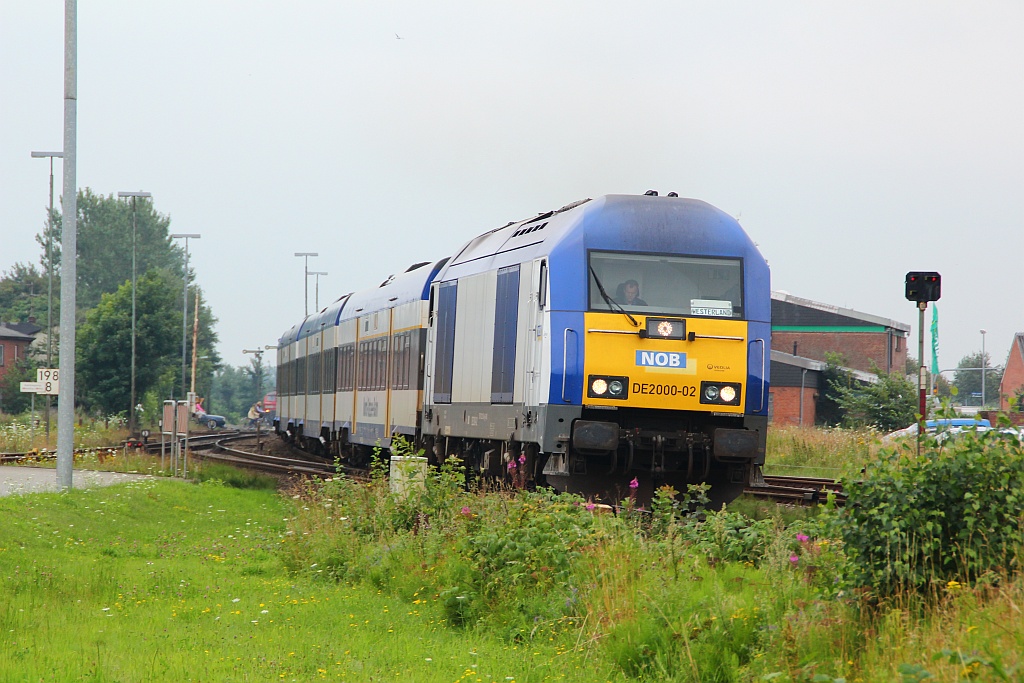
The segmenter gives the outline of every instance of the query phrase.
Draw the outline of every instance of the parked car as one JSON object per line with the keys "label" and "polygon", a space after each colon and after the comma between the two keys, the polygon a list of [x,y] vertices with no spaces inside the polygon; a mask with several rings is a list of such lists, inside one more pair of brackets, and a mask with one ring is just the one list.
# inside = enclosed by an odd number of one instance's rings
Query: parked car
{"label": "parked car", "polygon": [[210,414],[205,411],[200,404],[196,406],[193,416],[200,424],[210,429],[216,429],[225,427],[226,423],[225,417],[218,415]]}

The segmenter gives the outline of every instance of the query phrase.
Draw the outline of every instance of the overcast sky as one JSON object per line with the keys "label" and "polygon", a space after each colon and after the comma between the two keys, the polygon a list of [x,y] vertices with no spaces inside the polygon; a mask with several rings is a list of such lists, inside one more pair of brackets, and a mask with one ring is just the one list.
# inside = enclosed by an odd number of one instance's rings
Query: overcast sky
{"label": "overcast sky", "polygon": [[[993,363],[1004,364],[1014,332],[1024,331],[1024,4],[1018,0],[966,2],[565,1],[461,2],[99,0],[78,3],[78,185],[105,195],[126,190],[147,190],[176,231],[203,234],[189,245],[197,275],[219,320],[220,352],[230,365],[248,362],[240,350],[271,344],[303,314],[303,251],[320,252],[308,267],[320,271],[320,307],[348,291],[375,285],[416,261],[441,258],[480,232],[586,197],[654,189],[706,200],[739,219],[771,264],[774,289],[912,324],[910,352],[917,356],[917,309],[903,298],[903,275],[911,269],[942,272],[940,365],[946,369],[981,348],[981,328]],[[49,166],[29,151],[62,149],[64,2],[0,0],[0,270],[40,259],[34,236],[44,226]]]}

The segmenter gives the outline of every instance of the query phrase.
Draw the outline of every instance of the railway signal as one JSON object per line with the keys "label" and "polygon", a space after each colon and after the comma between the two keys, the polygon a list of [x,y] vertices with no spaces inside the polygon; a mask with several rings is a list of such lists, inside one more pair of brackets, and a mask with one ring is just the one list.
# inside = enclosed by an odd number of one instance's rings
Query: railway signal
{"label": "railway signal", "polygon": [[937,272],[925,272],[914,271],[906,273],[905,288],[905,297],[909,300],[920,304],[938,300],[941,295],[941,275]]}

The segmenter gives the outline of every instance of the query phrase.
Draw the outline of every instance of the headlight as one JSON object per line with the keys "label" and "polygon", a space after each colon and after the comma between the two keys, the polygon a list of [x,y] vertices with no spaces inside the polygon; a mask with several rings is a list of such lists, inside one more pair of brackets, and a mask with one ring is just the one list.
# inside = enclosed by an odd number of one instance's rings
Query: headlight
{"label": "headlight", "polygon": [[713,382],[703,381],[700,387],[700,404],[708,404],[737,406],[740,404],[741,384],[732,382]]}
{"label": "headlight", "polygon": [[590,398],[596,398],[622,400],[627,399],[629,391],[629,378],[624,376],[588,375],[587,396]]}

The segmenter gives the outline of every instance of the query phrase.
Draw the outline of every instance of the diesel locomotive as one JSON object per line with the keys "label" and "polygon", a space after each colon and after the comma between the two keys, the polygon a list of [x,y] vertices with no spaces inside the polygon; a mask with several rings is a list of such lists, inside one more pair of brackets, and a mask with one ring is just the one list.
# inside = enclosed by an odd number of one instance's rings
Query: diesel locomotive
{"label": "diesel locomotive", "polygon": [[455,454],[480,473],[578,493],[596,501],[617,502],[631,492],[645,500],[663,483],[684,491],[688,483],[709,482],[713,505],[733,499],[759,472],[765,456],[768,415],[770,340],[770,278],[768,264],[736,220],[701,200],[648,195],[608,195],[578,202],[479,235],[446,259],[416,264],[378,286],[348,294],[292,327],[279,339],[276,432],[310,449],[359,463],[378,445],[386,449],[398,434],[419,446],[436,462]]}

